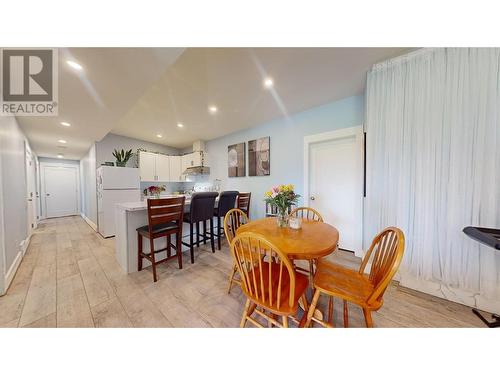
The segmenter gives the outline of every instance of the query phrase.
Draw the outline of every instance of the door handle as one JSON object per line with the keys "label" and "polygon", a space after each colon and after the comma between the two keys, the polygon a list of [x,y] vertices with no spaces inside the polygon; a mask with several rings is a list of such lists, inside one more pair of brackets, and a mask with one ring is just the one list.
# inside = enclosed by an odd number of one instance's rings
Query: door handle
{"label": "door handle", "polygon": [[310,200],[314,201],[316,199],[314,198],[316,197],[312,196],[311,195]]}
{"label": "door handle", "polygon": [[50,196],[49,192],[48,194],[47,192],[46,196]]}
{"label": "door handle", "polygon": [[27,200],[30,202],[33,200],[30,198]]}

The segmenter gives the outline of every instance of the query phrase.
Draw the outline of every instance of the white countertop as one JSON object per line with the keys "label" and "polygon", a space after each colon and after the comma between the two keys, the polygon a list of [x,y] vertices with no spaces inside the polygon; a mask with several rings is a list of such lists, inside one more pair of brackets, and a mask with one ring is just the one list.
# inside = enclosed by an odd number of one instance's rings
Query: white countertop
{"label": "white countertop", "polygon": [[[116,204],[116,208],[127,211],[134,211],[147,210],[147,199],[142,200],[144,201],[132,202],[128,202]],[[164,198],[176,197],[180,197],[183,195],[171,195],[169,196],[161,196],[162,200]],[[187,197],[186,196],[185,205],[190,204],[191,198]]]}
{"label": "white countertop", "polygon": [[[128,202],[116,204],[116,208],[126,211],[134,211],[147,210],[147,199],[142,200],[144,201],[132,202]],[[161,198],[179,197],[183,195],[167,195],[165,196],[161,196]],[[186,197],[185,204],[185,205],[189,205],[191,201],[191,197]],[[217,196],[216,201],[218,201],[218,197]]]}

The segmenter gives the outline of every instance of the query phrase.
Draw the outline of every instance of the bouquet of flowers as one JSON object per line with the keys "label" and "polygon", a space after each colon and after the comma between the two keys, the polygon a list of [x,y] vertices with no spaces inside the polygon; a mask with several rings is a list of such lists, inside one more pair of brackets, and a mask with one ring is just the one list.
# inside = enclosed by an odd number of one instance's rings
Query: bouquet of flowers
{"label": "bouquet of flowers", "polygon": [[166,191],[166,189],[165,185],[161,185],[157,186],[150,186],[146,189],[144,191],[145,195],[155,196],[156,199],[159,199],[162,192]]}
{"label": "bouquet of flowers", "polygon": [[288,219],[288,212],[291,206],[297,203],[300,195],[294,193],[294,187],[291,183],[287,185],[281,185],[275,186],[269,191],[265,192],[265,202],[276,208],[278,215],[278,225],[283,227],[287,225]]}

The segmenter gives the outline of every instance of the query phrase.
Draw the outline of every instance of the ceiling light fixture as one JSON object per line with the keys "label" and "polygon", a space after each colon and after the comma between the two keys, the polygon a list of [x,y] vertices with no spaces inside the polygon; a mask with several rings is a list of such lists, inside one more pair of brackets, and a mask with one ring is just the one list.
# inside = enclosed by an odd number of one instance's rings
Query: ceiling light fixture
{"label": "ceiling light fixture", "polygon": [[185,126],[181,123],[179,123],[178,122],[177,127],[182,128]]}
{"label": "ceiling light fixture", "polygon": [[155,135],[159,138],[162,138],[162,135],[160,134]]}
{"label": "ceiling light fixture", "polygon": [[266,78],[264,81],[264,85],[266,88],[270,88],[273,87],[274,83],[272,79],[270,78]]}
{"label": "ceiling light fixture", "polygon": [[65,140],[61,139],[57,141],[60,143],[65,144],[68,142]]}
{"label": "ceiling light fixture", "polygon": [[210,113],[215,114],[218,110],[216,106],[211,106],[208,108]]}
{"label": "ceiling light fixture", "polygon": [[69,123],[64,121],[59,123],[61,124],[61,125],[66,127],[70,127],[72,125]]}
{"label": "ceiling light fixture", "polygon": [[66,61],[68,65],[74,69],[79,71],[83,69],[83,67],[79,64],[77,62],[70,60],[68,60]]}
{"label": "ceiling light fixture", "polygon": [[63,158],[63,154],[58,154],[57,157],[59,158]]}

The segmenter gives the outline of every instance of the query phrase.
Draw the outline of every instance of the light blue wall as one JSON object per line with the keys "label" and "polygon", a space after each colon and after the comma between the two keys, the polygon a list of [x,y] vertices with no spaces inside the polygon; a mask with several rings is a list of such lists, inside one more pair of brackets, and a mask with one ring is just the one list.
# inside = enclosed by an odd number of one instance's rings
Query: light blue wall
{"label": "light blue wall", "polygon": [[[210,180],[221,179],[221,189],[229,190],[250,191],[252,195],[251,206],[251,218],[256,219],[265,215],[264,194],[272,185],[294,183],[297,192],[302,195],[303,191],[303,146],[304,136],[355,126],[362,125],[364,117],[364,96],[354,96],[348,98],[310,109],[293,115],[287,118],[281,118],[259,126],[238,132],[213,140],[206,142],[206,149],[208,156],[208,164],[211,168]],[[270,176],[228,178],[227,165],[227,146],[237,143],[244,142],[264,136],[270,136],[271,154],[270,152],[271,172]],[[246,159],[248,165],[248,157]]]}

